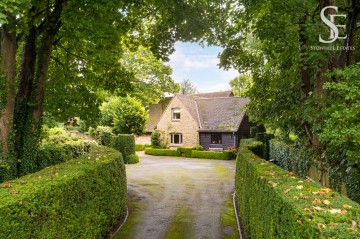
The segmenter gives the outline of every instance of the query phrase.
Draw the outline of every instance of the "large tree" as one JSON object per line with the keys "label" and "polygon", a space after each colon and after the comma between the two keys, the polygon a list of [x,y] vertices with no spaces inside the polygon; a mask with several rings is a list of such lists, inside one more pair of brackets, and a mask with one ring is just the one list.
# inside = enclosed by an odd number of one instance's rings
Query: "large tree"
{"label": "large tree", "polygon": [[[295,0],[288,1],[276,0],[251,0],[249,1],[237,1],[241,5],[233,3],[233,11],[228,13],[229,20],[227,25],[218,28],[215,42],[223,46],[224,50],[220,57],[222,67],[233,67],[243,72],[251,72],[253,77],[253,85],[248,93],[251,99],[248,109],[253,120],[269,124],[286,132],[292,131],[307,139],[317,154],[321,155],[335,142],[338,151],[346,149],[346,145],[335,137],[331,138],[331,134],[325,132],[335,122],[334,115],[329,110],[335,111],[334,107],[328,108],[334,98],[339,105],[339,87],[346,87],[336,83],[344,82],[349,75],[353,79],[358,71],[353,67],[348,70],[344,70],[345,74],[336,72],[353,65],[360,60],[356,49],[360,47],[359,36],[360,1],[313,0],[309,1]],[[327,18],[331,20],[330,14],[346,15],[346,18],[338,16],[334,18],[337,25],[345,25],[345,29],[338,26],[340,37],[346,36],[346,39],[339,38],[332,43],[321,43],[319,38],[328,40],[331,32],[329,26],[324,23],[320,15],[323,9],[328,6],[338,6],[338,14],[334,8],[326,8],[323,13]],[[351,131],[344,137],[355,144]]]}
{"label": "large tree", "polygon": [[[47,1],[29,0],[5,0],[0,3],[0,28],[1,32],[0,75],[0,140],[2,156],[8,156],[10,152],[14,152],[13,157],[8,157],[8,163],[16,175],[31,171],[32,159],[37,146],[46,94],[57,90],[79,94],[86,91],[85,96],[80,97],[82,102],[87,100],[86,95],[93,95],[98,88],[112,92],[116,91],[125,93],[131,86],[131,82],[134,78],[134,73],[126,69],[119,61],[123,51],[121,41],[128,47],[136,49],[140,44],[148,48],[160,59],[167,59],[168,54],[173,53],[173,45],[176,40],[199,40],[209,29],[211,17],[224,7],[217,1],[153,1],[141,0],[135,1],[89,0],[82,1],[68,0],[51,0]],[[49,100],[48,104],[50,108],[54,101]],[[11,135],[12,142],[8,143]],[[51,85],[52,89],[47,88]]]}

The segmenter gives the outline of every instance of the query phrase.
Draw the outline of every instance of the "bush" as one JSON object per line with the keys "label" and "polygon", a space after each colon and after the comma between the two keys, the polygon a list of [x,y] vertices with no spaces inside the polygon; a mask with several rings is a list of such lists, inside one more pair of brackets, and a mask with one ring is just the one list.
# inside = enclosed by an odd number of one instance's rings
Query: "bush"
{"label": "bush", "polygon": [[295,147],[294,144],[285,143],[285,142],[274,139],[269,141],[269,159],[276,162],[276,164],[289,171],[293,172],[297,175],[302,177],[306,177],[309,169],[312,158],[311,153],[303,147]]}
{"label": "bush", "polygon": [[114,148],[122,153],[124,160],[125,163],[129,163],[130,158],[130,155],[135,154],[135,139],[133,135],[129,134],[118,134],[120,135],[113,136],[111,142],[111,147]]}
{"label": "bush", "polygon": [[158,149],[150,148],[146,148],[145,150],[145,154],[159,156],[180,156],[177,150],[165,149]]}
{"label": "bush", "polygon": [[111,149],[98,147],[92,153],[75,160],[71,160],[12,181],[2,184],[0,190],[0,221],[0,238],[14,239],[31,238],[61,238],[65,239],[80,238],[104,238],[111,229],[126,212],[126,176],[121,154]]}
{"label": "bush", "polygon": [[247,145],[247,146],[249,150],[250,150],[256,155],[262,158],[264,158],[264,150],[265,152],[264,144],[262,142],[258,141],[253,141],[251,142]]}
{"label": "bush", "polygon": [[128,165],[129,164],[134,164],[139,163],[139,156],[136,154],[131,154],[129,157]]}
{"label": "bush", "polygon": [[257,133],[258,133],[258,129],[257,126],[252,126],[254,127],[250,127],[250,136],[251,138],[255,138]]}
{"label": "bush", "polygon": [[145,144],[136,144],[135,147],[135,151],[142,151],[146,148],[151,147],[151,145]]}
{"label": "bush", "polygon": [[236,199],[244,231],[247,238],[267,239],[278,238],[346,238],[351,239],[360,238],[360,232],[356,222],[359,223],[360,217],[360,205],[343,196],[330,190],[299,178],[275,165],[257,157],[249,150],[245,147],[241,147],[237,158],[236,175]]}
{"label": "bush", "polygon": [[229,160],[231,159],[232,151],[230,150],[225,150],[221,152],[205,151],[193,150],[192,153],[191,157],[194,158],[210,159],[223,160]]}
{"label": "bush", "polygon": [[162,148],[160,138],[161,135],[160,134],[158,131],[154,131],[153,133],[152,131],[151,138],[151,147],[154,148]]}
{"label": "bush", "polygon": [[184,157],[191,158],[192,150],[202,150],[202,146],[197,146],[195,147],[178,147],[177,150],[179,155]]}
{"label": "bush", "polygon": [[89,135],[97,140],[101,144],[105,146],[110,146],[112,137],[113,136],[112,129],[111,127],[107,126],[99,126],[95,129],[94,129],[90,127],[89,130]]}

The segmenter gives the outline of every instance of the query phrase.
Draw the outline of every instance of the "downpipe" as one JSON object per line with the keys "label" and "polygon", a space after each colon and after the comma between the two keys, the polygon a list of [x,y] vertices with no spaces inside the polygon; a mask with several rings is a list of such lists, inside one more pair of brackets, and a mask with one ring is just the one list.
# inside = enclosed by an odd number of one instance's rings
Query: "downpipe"
{"label": "downpipe", "polygon": [[235,197],[236,199],[236,189],[233,194],[233,203],[236,219],[238,228],[240,239],[243,239],[242,232],[241,233],[241,228],[238,214],[236,204]]}

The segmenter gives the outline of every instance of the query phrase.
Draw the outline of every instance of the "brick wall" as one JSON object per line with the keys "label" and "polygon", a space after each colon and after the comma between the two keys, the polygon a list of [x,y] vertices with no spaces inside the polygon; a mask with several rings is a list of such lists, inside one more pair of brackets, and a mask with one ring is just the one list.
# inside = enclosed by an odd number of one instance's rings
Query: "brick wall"
{"label": "brick wall", "polygon": [[[199,145],[198,123],[190,114],[186,109],[180,100],[175,96],[168,106],[160,120],[157,126],[157,130],[161,131],[167,143],[171,147],[175,147],[180,145],[171,145],[170,133],[174,133],[174,132],[183,134],[183,143],[181,146],[195,146]],[[172,108],[180,108],[181,114],[179,121],[172,121]]]}

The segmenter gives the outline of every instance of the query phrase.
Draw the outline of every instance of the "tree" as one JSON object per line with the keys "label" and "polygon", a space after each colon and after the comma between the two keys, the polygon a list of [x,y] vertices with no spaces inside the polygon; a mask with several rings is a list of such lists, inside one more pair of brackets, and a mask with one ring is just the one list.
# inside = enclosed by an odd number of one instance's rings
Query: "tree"
{"label": "tree", "polygon": [[251,87],[251,85],[252,79],[250,75],[245,74],[241,74],[230,81],[229,83],[231,87],[231,89],[235,96],[239,96],[243,97],[247,96],[247,93]]}
{"label": "tree", "polygon": [[112,126],[114,133],[121,134],[134,134],[141,135],[145,129],[147,117],[148,117],[146,112],[140,101],[130,97],[112,97],[106,102],[101,106],[102,118],[102,122],[106,126]]}
{"label": "tree", "polygon": [[180,93],[186,95],[193,94],[197,93],[196,85],[195,87],[192,82],[188,79],[184,79],[180,84]]}
{"label": "tree", "polygon": [[[116,92],[123,95],[131,89],[131,82],[135,79],[134,73],[125,68],[119,61],[123,52],[121,43],[134,50],[140,45],[147,47],[158,59],[166,59],[173,50],[173,45],[176,40],[200,40],[211,27],[211,16],[222,10],[221,2],[215,1],[210,4],[205,0],[193,2],[185,1],[120,1],[108,0],[83,1],[65,0],[33,1],[5,0],[0,5],[1,50],[0,55],[0,140],[2,156],[8,157],[8,164],[14,171],[14,175],[25,174],[31,166],[34,153],[38,145],[43,113],[45,106],[50,113],[66,108],[78,110],[71,101],[61,103],[49,95],[61,94],[62,90],[75,99],[83,102],[80,112],[86,114],[84,105],[99,104],[93,96],[101,96],[102,91]],[[76,96],[79,90],[91,98]],[[52,107],[56,101],[58,108]],[[13,135],[11,143],[9,135]],[[70,114],[70,109],[66,114]]]}
{"label": "tree", "polygon": [[[220,57],[221,66],[225,68],[233,67],[242,72],[251,72],[253,77],[253,84],[247,93],[251,100],[248,108],[248,112],[253,121],[269,124],[273,128],[280,128],[284,133],[296,132],[299,137],[305,139],[319,156],[330,149],[340,151],[347,147],[345,142],[329,136],[327,131],[331,126],[330,122],[340,122],[335,113],[331,114],[328,110],[335,111],[330,102],[335,100],[336,104],[346,104],[344,100],[339,101],[337,92],[347,78],[354,75],[350,70],[345,70],[343,74],[333,74],[338,71],[353,65],[360,60],[359,55],[353,50],[360,46],[358,29],[360,10],[360,1],[336,1],[332,0],[304,1],[259,0],[257,1],[240,1],[240,5],[234,5],[233,10],[227,13],[229,25],[217,28],[216,35],[211,38],[213,44],[220,44],[224,49]],[[327,6],[338,6],[339,13],[347,15],[346,18],[336,18],[337,24],[346,25],[346,29],[340,32],[341,37],[347,35],[347,39],[339,39],[333,43],[327,44],[319,42],[319,35],[323,38],[328,38],[331,29],[320,19],[320,12]],[[355,137],[347,131],[345,138],[354,143]],[[336,13],[335,9],[330,8],[325,11],[326,16]],[[357,89],[356,82],[346,84],[355,84],[350,88]],[[358,126],[354,126],[351,131],[356,130]],[[350,69],[355,72],[355,67]]]}

